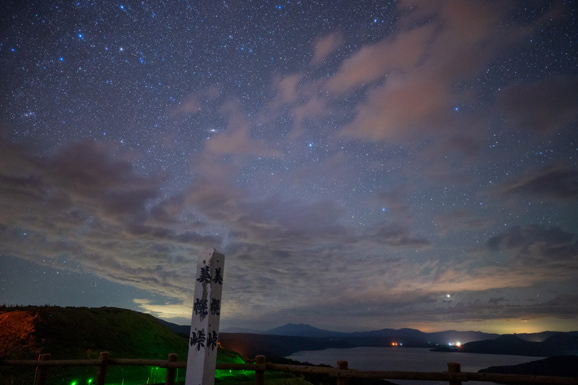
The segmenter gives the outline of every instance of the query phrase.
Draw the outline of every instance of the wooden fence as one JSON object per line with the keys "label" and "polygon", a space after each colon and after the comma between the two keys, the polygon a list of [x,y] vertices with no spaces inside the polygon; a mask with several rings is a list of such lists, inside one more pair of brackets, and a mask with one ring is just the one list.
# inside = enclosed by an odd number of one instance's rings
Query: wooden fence
{"label": "wooden fence", "polygon": [[[255,385],[265,385],[265,370],[298,373],[309,373],[324,374],[336,378],[337,385],[347,385],[349,378],[370,378],[375,379],[400,380],[446,381],[451,385],[460,385],[464,382],[470,381],[493,382],[507,384],[578,384],[578,378],[522,375],[461,372],[459,363],[448,363],[448,370],[441,372],[373,371],[364,371],[348,369],[348,361],[337,361],[337,367],[324,367],[267,363],[265,356],[257,356],[255,362],[251,364],[217,363],[216,369],[235,370],[247,370],[255,372]],[[154,366],[167,369],[165,381],[165,385],[174,385],[178,368],[186,368],[187,361],[177,361],[177,354],[169,354],[167,360],[127,359],[111,359],[108,352],[101,352],[98,359],[64,360],[51,360],[51,354],[43,354],[39,360],[0,360],[0,366],[29,366],[37,368],[35,385],[46,385],[49,368],[55,366],[97,366],[97,375],[95,385],[105,385],[107,367],[111,365]]]}

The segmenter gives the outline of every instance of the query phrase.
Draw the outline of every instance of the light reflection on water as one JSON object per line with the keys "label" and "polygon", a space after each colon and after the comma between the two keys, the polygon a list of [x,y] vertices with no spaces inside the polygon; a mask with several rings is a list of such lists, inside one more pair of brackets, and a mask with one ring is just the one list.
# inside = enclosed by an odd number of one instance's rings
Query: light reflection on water
{"label": "light reflection on water", "polygon": [[[535,357],[487,354],[459,353],[450,353],[432,352],[427,348],[383,347],[359,347],[348,349],[329,349],[318,351],[301,351],[287,357],[293,360],[315,364],[325,364],[335,367],[339,360],[348,361],[349,369],[387,371],[443,372],[448,370],[447,363],[452,362],[461,363],[461,372],[476,372],[480,369],[495,366],[513,365],[542,359],[544,357]],[[448,384],[448,382],[424,381],[390,380],[395,383],[409,385],[423,385]],[[493,383],[485,382],[473,382],[466,382],[471,385],[487,385]]]}

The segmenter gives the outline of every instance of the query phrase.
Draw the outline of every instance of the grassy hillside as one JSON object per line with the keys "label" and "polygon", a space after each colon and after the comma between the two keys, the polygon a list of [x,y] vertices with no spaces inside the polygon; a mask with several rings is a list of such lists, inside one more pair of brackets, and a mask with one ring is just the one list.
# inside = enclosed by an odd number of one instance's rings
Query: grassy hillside
{"label": "grassy hillside", "polygon": [[[40,353],[51,353],[53,360],[97,358],[101,351],[109,351],[112,358],[166,359],[169,353],[177,353],[180,360],[186,360],[188,349],[188,339],[172,331],[152,316],[125,309],[111,308],[27,307],[0,308],[0,358],[9,359],[36,359]],[[160,368],[142,367],[120,367],[110,366],[107,377],[107,383],[147,383],[164,382],[164,370]],[[79,385],[90,384],[96,373],[96,367],[59,368],[55,367],[50,369],[49,382],[56,384],[74,384]],[[13,368],[0,367],[0,384],[31,384],[34,376],[34,368]],[[217,362],[230,362],[243,363],[241,356],[234,352],[219,348]],[[184,378],[185,371],[181,370],[178,376]],[[223,373],[219,373],[222,378],[228,377]]]}
{"label": "grassy hillside", "polygon": [[[100,351],[109,351],[112,357],[157,359],[166,358],[169,353],[176,353],[181,357],[187,357],[187,339],[174,333],[162,325],[152,316],[128,310],[115,308],[23,307],[24,308],[7,309],[0,313],[0,321],[5,326],[1,329],[11,329],[20,328],[21,332],[16,340],[14,333],[0,332],[0,338],[3,342],[0,348],[0,355],[6,357],[35,358],[40,353],[51,353],[53,359],[76,358],[97,358]],[[11,342],[5,345],[4,340]]]}

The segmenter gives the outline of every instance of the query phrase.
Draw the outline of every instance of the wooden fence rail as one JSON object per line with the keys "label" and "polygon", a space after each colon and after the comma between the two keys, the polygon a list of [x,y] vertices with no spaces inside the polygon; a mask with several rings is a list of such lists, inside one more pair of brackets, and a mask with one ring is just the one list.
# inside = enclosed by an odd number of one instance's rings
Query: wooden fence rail
{"label": "wooden fence rail", "polygon": [[[254,364],[217,363],[216,369],[255,371],[255,385],[265,385],[265,370],[298,373],[308,373],[325,374],[336,378],[337,385],[348,385],[348,378],[367,378],[393,380],[447,381],[451,385],[460,385],[464,382],[470,381],[491,382],[506,384],[551,384],[555,385],[570,384],[578,385],[578,378],[566,377],[542,376],[461,372],[459,363],[448,363],[448,371],[438,372],[377,371],[364,371],[348,369],[348,361],[337,361],[337,368],[266,363],[266,356],[257,356]],[[48,377],[48,369],[53,366],[97,366],[97,372],[96,385],[105,385],[106,371],[109,365],[145,366],[155,366],[167,369],[165,385],[175,385],[175,369],[187,367],[187,361],[177,361],[177,355],[173,353],[169,355],[167,360],[129,359],[118,359],[110,358],[108,352],[101,352],[98,359],[62,360],[51,360],[51,354],[43,354],[39,360],[0,360],[0,366],[32,366],[38,369],[34,385],[45,385]]]}

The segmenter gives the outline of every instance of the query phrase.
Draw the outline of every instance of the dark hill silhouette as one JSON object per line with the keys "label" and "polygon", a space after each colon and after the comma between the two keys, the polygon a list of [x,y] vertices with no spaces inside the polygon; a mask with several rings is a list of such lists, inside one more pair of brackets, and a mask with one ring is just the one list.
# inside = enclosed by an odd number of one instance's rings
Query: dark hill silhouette
{"label": "dark hill silhouette", "polygon": [[461,347],[461,351],[466,352],[493,354],[522,355],[535,356],[542,356],[543,353],[542,344],[538,342],[525,341],[514,335],[502,335],[495,339],[491,340],[478,341],[466,343]]}
{"label": "dark hill silhouette", "polygon": [[515,335],[520,338],[527,341],[536,342],[542,342],[548,338],[560,333],[562,332],[543,331],[545,332],[533,333],[516,333]]}
{"label": "dark hill silhouette", "polygon": [[566,356],[555,356],[544,359],[511,366],[495,366],[477,371],[481,373],[518,374],[528,375],[551,376],[578,377],[578,356],[572,355]]}
{"label": "dark hill silhouette", "polygon": [[[546,357],[560,355],[573,355],[578,354],[578,338],[569,333],[558,333],[541,342],[533,342],[523,340],[516,335],[503,335],[493,340],[475,341],[464,344],[458,351],[468,353],[497,354],[531,356]],[[450,351],[455,352],[458,348],[441,347],[432,350],[439,351]]]}
{"label": "dark hill silhouette", "polygon": [[[153,316],[129,310],[109,307],[96,308],[50,307],[40,307],[30,306],[12,309],[0,310],[0,337],[3,341],[0,345],[0,356],[9,357],[17,355],[21,358],[36,358],[39,353],[52,353],[53,359],[72,358],[97,358],[100,351],[109,351],[113,356],[127,358],[165,359],[169,353],[176,353],[183,358],[188,352],[187,339],[177,334],[162,324]],[[26,325],[19,335],[14,333],[13,327],[19,324]]]}
{"label": "dark hill silhouette", "polygon": [[[169,353],[177,353],[180,360],[186,360],[188,352],[188,338],[177,334],[158,321],[155,317],[130,310],[107,307],[100,308],[44,307],[28,306],[26,307],[0,308],[0,359],[36,359],[40,353],[50,353],[53,360],[97,358],[101,351],[108,351],[112,358],[166,359]],[[150,380],[153,382],[164,381],[162,370],[155,370],[156,378],[149,367],[139,366],[125,367],[112,365],[107,372],[107,382],[112,383],[128,382],[132,379],[144,383]],[[69,379],[65,383],[85,383],[95,375],[95,367],[54,367],[50,369],[50,378],[58,379],[58,384],[64,379]],[[0,384],[33,384],[34,369],[26,370],[19,367],[0,366]],[[223,349],[219,349],[217,361],[243,363],[242,357],[237,353]]]}
{"label": "dark hill silhouette", "polygon": [[578,355],[578,336],[562,333],[558,333],[546,339],[543,343],[544,349],[548,356],[557,355]]}

